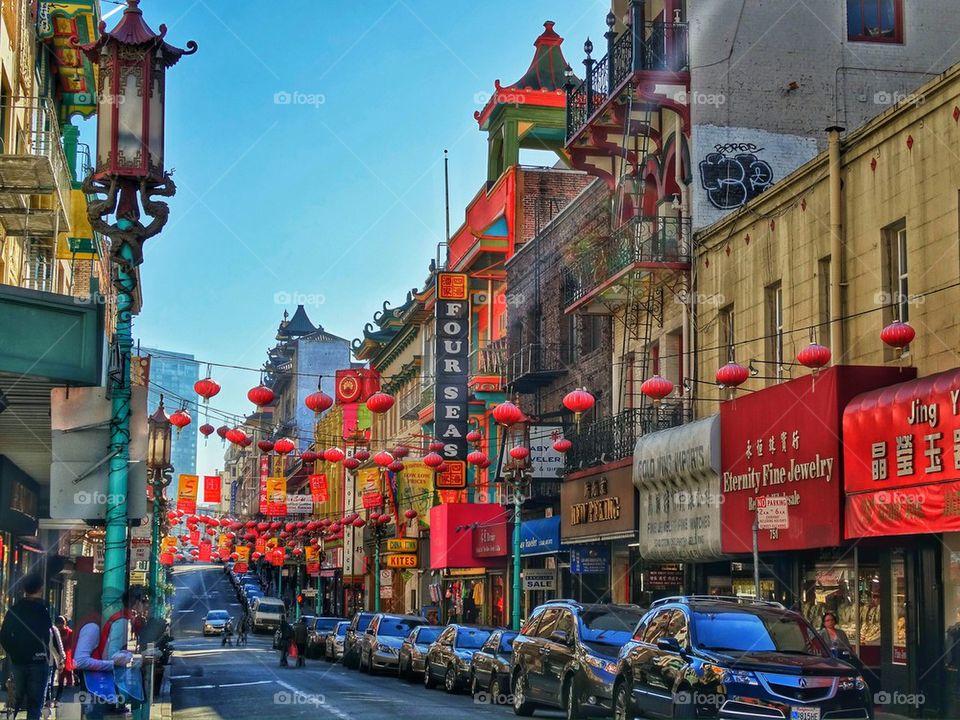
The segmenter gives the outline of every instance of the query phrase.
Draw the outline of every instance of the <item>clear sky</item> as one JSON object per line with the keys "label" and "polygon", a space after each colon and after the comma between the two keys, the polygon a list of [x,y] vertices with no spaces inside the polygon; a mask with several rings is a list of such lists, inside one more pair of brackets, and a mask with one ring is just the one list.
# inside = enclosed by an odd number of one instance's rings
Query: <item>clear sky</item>
{"label": "clear sky", "polygon": [[[495,78],[511,84],[526,70],[544,20],[555,20],[567,60],[582,77],[583,41],[589,35],[600,49],[609,0],[290,0],[281,3],[247,0],[141,0],[146,21],[154,28],[167,23],[167,40],[181,47],[190,39],[199,42],[199,53],[182,59],[167,75],[166,166],[173,169],[178,189],[164,233],[147,242],[142,270],[143,310],[134,323],[135,337],[148,346],[191,353],[199,359],[259,368],[285,309],[292,313],[299,297],[315,324],[351,340],[387,299],[399,305],[408,290],[422,283],[444,233],[443,148],[450,150],[451,227],[461,225],[464,207],[485,181],[486,142],[473,117],[493,90]],[[245,392],[259,382],[256,373],[213,369],[224,389],[211,405],[239,414],[252,411]],[[222,466],[222,446],[215,435],[200,451],[198,473],[211,473]],[[106,20],[112,29],[119,14]],[[104,2],[104,14],[116,7]],[[549,158],[529,158],[544,165]]]}

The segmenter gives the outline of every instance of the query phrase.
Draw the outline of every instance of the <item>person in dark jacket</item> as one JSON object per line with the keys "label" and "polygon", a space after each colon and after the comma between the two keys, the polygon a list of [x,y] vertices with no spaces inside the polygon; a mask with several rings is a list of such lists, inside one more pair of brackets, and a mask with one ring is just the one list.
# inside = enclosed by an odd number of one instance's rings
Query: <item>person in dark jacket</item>
{"label": "person in dark jacket", "polygon": [[293,639],[297,649],[297,667],[301,667],[305,666],[305,658],[308,635],[305,619],[302,616],[293,627]]}
{"label": "person in dark jacket", "polygon": [[280,666],[284,667],[288,666],[288,658],[289,645],[293,638],[293,629],[288,621],[285,612],[281,618],[280,627],[280,654],[281,652]]}
{"label": "person in dark jacket", "polygon": [[43,598],[43,581],[39,575],[28,575],[23,582],[25,596],[11,607],[0,626],[0,644],[10,659],[13,679],[16,689],[16,707],[26,709],[28,720],[39,720],[44,703],[48,674],[48,655],[52,624],[51,613]]}

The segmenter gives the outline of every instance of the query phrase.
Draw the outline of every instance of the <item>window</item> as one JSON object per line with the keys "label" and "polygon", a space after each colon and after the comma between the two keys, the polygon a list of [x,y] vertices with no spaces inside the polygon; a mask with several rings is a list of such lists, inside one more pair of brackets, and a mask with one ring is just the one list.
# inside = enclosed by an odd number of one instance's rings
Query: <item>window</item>
{"label": "window", "polygon": [[574,638],[574,623],[573,618],[570,612],[564,611],[562,613],[556,629],[565,632],[569,638]]}
{"label": "window", "polygon": [[903,13],[902,0],[847,0],[847,35],[849,41],[865,42],[903,43]]}
{"label": "window", "polygon": [[544,638],[548,638],[557,627],[560,619],[560,610],[556,608],[548,608],[544,614],[537,631],[537,636]]}
{"label": "window", "polygon": [[818,286],[819,326],[819,343],[828,347],[830,346],[831,323],[832,314],[831,295],[831,263],[830,256],[818,260],[818,274],[817,278]]}
{"label": "window", "polygon": [[767,287],[765,291],[766,301],[766,328],[767,360],[775,369],[775,377],[778,382],[783,379],[783,364],[784,360],[783,337],[784,330],[782,284],[778,282]]}
{"label": "window", "polygon": [[671,610],[666,609],[657,613],[648,623],[643,636],[643,642],[648,644],[655,645],[660,638],[666,637],[672,612]]}
{"label": "window", "polygon": [[898,319],[904,322],[909,322],[909,296],[907,250],[907,238],[905,223],[901,222],[884,230],[883,273],[884,291],[884,325]]}
{"label": "window", "polygon": [[676,638],[681,647],[687,647],[689,637],[687,620],[682,610],[676,608],[672,613],[667,631],[669,636]]}
{"label": "window", "polygon": [[582,353],[585,355],[593,352],[597,350],[601,347],[602,339],[602,326],[603,318],[599,316],[589,315],[582,317],[581,323],[582,341]]}
{"label": "window", "polygon": [[721,351],[720,365],[721,365],[734,358],[735,335],[734,330],[734,307],[732,303],[720,308],[718,316],[718,345]]}
{"label": "window", "polygon": [[566,362],[575,363],[579,356],[578,349],[577,317],[571,314],[564,317],[561,326],[561,343],[565,356]]}

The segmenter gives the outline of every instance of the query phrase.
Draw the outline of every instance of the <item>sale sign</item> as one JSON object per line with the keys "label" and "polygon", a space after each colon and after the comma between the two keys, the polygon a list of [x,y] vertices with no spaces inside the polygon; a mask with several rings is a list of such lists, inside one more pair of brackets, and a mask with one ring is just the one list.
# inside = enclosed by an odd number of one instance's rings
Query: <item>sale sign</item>
{"label": "sale sign", "polygon": [[199,476],[195,475],[180,474],[179,479],[177,502],[177,509],[190,514],[196,513],[199,480]]}
{"label": "sale sign", "polygon": [[287,489],[286,487],[286,477],[267,477],[267,515],[287,515],[286,500]]}
{"label": "sale sign", "polygon": [[309,475],[309,485],[313,503],[320,503],[328,501],[329,497],[327,481],[327,475],[322,473],[318,474]]}
{"label": "sale sign", "polygon": [[218,476],[204,476],[204,503],[215,503],[219,504],[221,501],[221,478]]}

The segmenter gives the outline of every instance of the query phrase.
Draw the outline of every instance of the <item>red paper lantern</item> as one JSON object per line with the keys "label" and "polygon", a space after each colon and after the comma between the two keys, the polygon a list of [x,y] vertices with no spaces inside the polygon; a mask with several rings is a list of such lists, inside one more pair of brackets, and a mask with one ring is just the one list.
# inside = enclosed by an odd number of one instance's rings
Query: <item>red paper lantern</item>
{"label": "red paper lantern", "polygon": [[570,411],[578,415],[588,411],[595,405],[595,397],[585,388],[578,388],[568,393],[563,399],[563,405]]}
{"label": "red paper lantern", "polygon": [[418,517],[418,512],[412,508],[405,511],[404,515],[408,520],[412,520]]}
{"label": "red paper lantern", "polygon": [[282,455],[286,455],[293,451],[296,447],[295,443],[291,440],[287,438],[281,438],[274,443],[274,451]]}
{"label": "red paper lantern", "polygon": [[208,437],[215,432],[215,427],[208,423],[205,423],[198,428],[199,432],[205,437]]}
{"label": "red paper lantern", "polygon": [[331,447],[324,451],[323,456],[327,462],[336,463],[343,461],[345,454],[343,450],[338,447]]}
{"label": "red paper lantern", "polygon": [[298,557],[303,554],[303,550],[299,547],[295,547],[293,550],[293,554]]}
{"label": "red paper lantern", "polygon": [[307,408],[318,414],[322,413],[331,407],[334,401],[330,396],[318,390],[318,391],[307,396],[304,401]]}
{"label": "red paper lantern", "polygon": [[915,337],[916,333],[913,327],[906,322],[896,321],[883,328],[880,335],[881,340],[887,345],[894,348],[901,349],[909,345]]}
{"label": "red paper lantern", "polygon": [[397,473],[403,471],[404,467],[404,463],[399,460],[395,460],[386,467],[390,472]]}
{"label": "red paper lantern", "polygon": [[226,435],[230,430],[229,426],[223,425],[218,427],[216,431],[218,435],[221,439],[226,439]]}
{"label": "red paper lantern", "polygon": [[252,438],[246,436],[240,441],[239,445],[242,447],[249,447],[253,442]]}
{"label": "red paper lantern", "polygon": [[393,520],[389,514],[381,514],[378,519],[378,522],[382,525],[387,525]]}
{"label": "red paper lantern", "polygon": [[303,463],[312,463],[318,460],[320,456],[317,452],[307,450],[301,453],[301,459]]}
{"label": "red paper lantern", "polygon": [[389,466],[394,460],[393,456],[388,452],[384,451],[380,451],[374,455],[373,460],[375,464],[381,467],[385,468]]}
{"label": "red paper lantern", "polygon": [[269,529],[273,530],[277,530],[281,528],[283,525],[283,523],[279,521],[272,521],[269,526]]}
{"label": "red paper lantern", "polygon": [[641,392],[655,402],[659,402],[673,391],[674,387],[672,382],[658,374],[646,380],[641,386]]}
{"label": "red paper lantern", "polygon": [[474,429],[469,431],[466,435],[465,438],[468,442],[473,443],[477,443],[482,439],[482,435],[479,431]]}
{"label": "red paper lantern", "polygon": [[269,440],[262,440],[257,443],[258,448],[263,452],[267,453],[271,452],[274,448],[274,443]]}
{"label": "red paper lantern", "polygon": [[486,456],[483,452],[478,450],[474,450],[467,455],[467,462],[471,464],[479,466],[486,460]]}
{"label": "red paper lantern", "polygon": [[347,457],[342,461],[344,467],[349,470],[356,470],[361,464],[359,460],[355,457]]}
{"label": "red paper lantern", "polygon": [[749,377],[749,370],[736,362],[731,361],[719,368],[716,374],[716,380],[719,385],[730,388],[735,388],[744,383]]}
{"label": "red paper lantern", "polygon": [[329,527],[329,531],[334,534],[338,533],[341,529],[341,525],[339,523],[333,522]]}
{"label": "red paper lantern", "polygon": [[161,564],[169,566],[173,564],[174,560],[174,555],[168,552],[166,553],[161,553],[159,559]]}
{"label": "red paper lantern", "polygon": [[178,436],[182,429],[191,423],[191,417],[185,408],[181,408],[170,415],[169,422],[177,428]]}
{"label": "red paper lantern", "polygon": [[209,528],[206,530],[206,534],[210,536],[214,536],[216,533],[215,529]]}
{"label": "red paper lantern", "polygon": [[380,391],[370,396],[366,402],[366,407],[375,414],[379,414],[387,412],[394,404],[395,400],[393,396],[387,393]]}
{"label": "red paper lantern", "polygon": [[830,361],[831,357],[831,353],[830,349],[820,344],[813,342],[798,352],[796,357],[798,362],[808,368],[813,370],[817,370],[826,366]]}
{"label": "red paper lantern", "polygon": [[442,456],[435,452],[432,452],[423,457],[423,463],[429,467],[435,469],[439,468],[440,465],[443,464],[444,460]]}
{"label": "red paper lantern", "polygon": [[500,425],[508,427],[522,420],[523,414],[519,407],[509,401],[505,401],[494,408],[492,412],[495,422]]}
{"label": "red paper lantern", "polygon": [[529,457],[530,451],[528,447],[522,446],[517,446],[510,449],[509,453],[514,460],[521,460],[525,459]]}
{"label": "red paper lantern", "polygon": [[405,446],[396,446],[392,452],[395,458],[403,458],[409,455],[409,448]]}
{"label": "red paper lantern", "polygon": [[359,513],[353,512],[344,516],[342,524],[348,524],[359,517]]}
{"label": "red paper lantern", "polygon": [[367,449],[363,448],[359,448],[354,451],[354,456],[359,462],[364,462],[370,458],[370,453]]}
{"label": "red paper lantern", "polygon": [[262,384],[261,384],[248,391],[247,396],[250,401],[259,408],[260,406],[268,405],[274,401],[275,395],[273,391],[268,387]]}
{"label": "red paper lantern", "polygon": [[438,440],[432,440],[428,445],[428,450],[431,452],[441,452],[444,448],[444,443]]}
{"label": "red paper lantern", "polygon": [[360,528],[364,527],[366,523],[363,519],[358,517],[350,523],[353,527]]}
{"label": "red paper lantern", "polygon": [[215,381],[208,377],[203,379],[199,380],[194,383],[194,391],[203,398],[203,402],[207,403],[209,399],[217,395],[221,389],[220,385]]}
{"label": "red paper lantern", "polygon": [[447,461],[442,461],[435,469],[436,472],[441,474],[447,472],[449,468]]}
{"label": "red paper lantern", "polygon": [[571,449],[573,444],[572,441],[566,438],[559,438],[553,442],[553,449],[562,454],[564,454]]}
{"label": "red paper lantern", "polygon": [[247,438],[246,434],[239,428],[232,428],[226,434],[226,439],[236,445],[241,445],[243,441]]}
{"label": "red paper lantern", "polygon": [[262,556],[262,554],[258,551],[254,551],[251,556],[254,561],[259,560]]}

